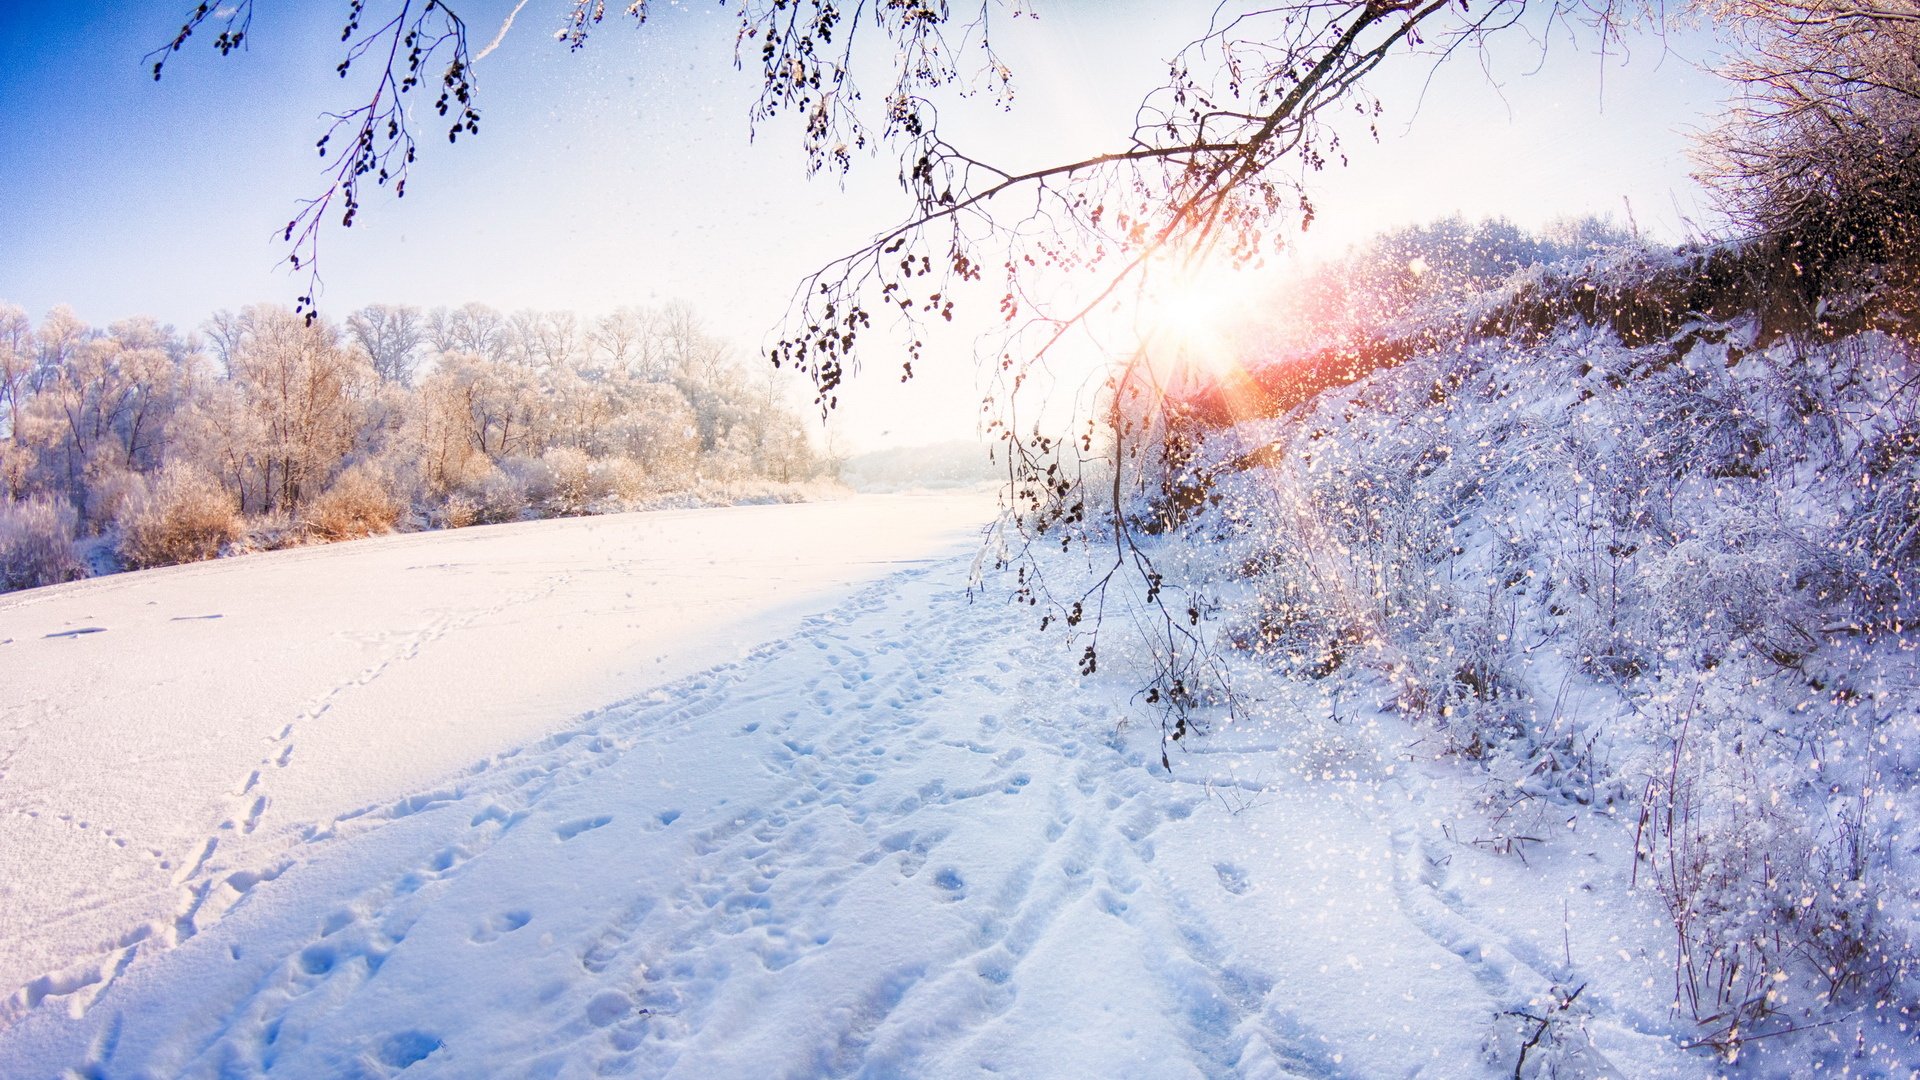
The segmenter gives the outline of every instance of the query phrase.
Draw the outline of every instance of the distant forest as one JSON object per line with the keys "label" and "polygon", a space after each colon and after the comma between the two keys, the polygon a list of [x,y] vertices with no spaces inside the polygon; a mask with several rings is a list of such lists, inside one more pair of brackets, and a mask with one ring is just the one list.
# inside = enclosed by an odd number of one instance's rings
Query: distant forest
{"label": "distant forest", "polygon": [[0,590],[57,583],[93,572],[193,561],[232,551],[343,539],[388,532],[631,509],[675,500],[724,502],[797,497],[827,470],[772,369],[750,371],[685,306],[625,307],[591,322],[569,312],[501,312],[478,302],[450,309],[371,304],[336,324],[268,304],[216,313],[194,334],[140,316],[90,328],[66,308],[55,308],[36,324],[22,308],[0,304]]}

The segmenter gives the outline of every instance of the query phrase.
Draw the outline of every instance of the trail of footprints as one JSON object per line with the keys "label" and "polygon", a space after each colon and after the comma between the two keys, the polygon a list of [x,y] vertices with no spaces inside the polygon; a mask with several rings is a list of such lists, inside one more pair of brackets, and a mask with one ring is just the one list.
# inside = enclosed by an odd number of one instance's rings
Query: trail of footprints
{"label": "trail of footprints", "polygon": [[[809,636],[826,661],[825,671],[802,686],[809,710],[788,710],[775,721],[747,720],[734,733],[762,737],[767,772],[790,779],[789,795],[775,807],[746,809],[694,832],[688,845],[700,862],[677,887],[621,913],[580,954],[581,969],[593,977],[638,973],[608,992],[631,1004],[606,1038],[610,1061],[648,1076],[668,1071],[724,990],[728,941],[738,939],[766,970],[778,972],[833,942],[835,907],[856,876],[877,871],[924,879],[934,903],[973,904],[978,928],[958,955],[887,972],[846,1022],[833,1054],[816,1065],[827,1075],[849,1075],[864,1069],[891,1016],[926,995],[976,1028],[1015,1005],[1014,974],[1071,905],[1088,895],[1114,919],[1138,920],[1135,904],[1164,913],[1169,885],[1153,873],[1153,833],[1166,820],[1186,817],[1196,802],[1176,800],[1165,809],[1140,764],[1070,739],[1050,747],[1071,761],[1074,786],[1030,795],[1033,776],[1021,765],[1029,752],[995,715],[955,722],[927,699],[989,643],[910,652],[822,626]],[[1263,1061],[1262,1075],[1335,1075],[1333,1062],[1303,1049],[1304,1033],[1269,1023],[1262,1008],[1272,981],[1227,964],[1228,951],[1190,909],[1168,917],[1179,957],[1156,962],[1180,972],[1164,993],[1186,1019],[1193,1056],[1208,1074],[1233,1074]],[[989,797],[1051,799],[1043,845],[989,894],[978,895],[963,864],[941,858],[950,827],[917,822],[928,809]],[[866,795],[881,767],[908,773],[935,746],[964,750],[986,761],[971,783],[937,778],[902,796]],[[850,825],[862,831],[867,849],[848,866],[806,858],[828,833]],[[1243,870],[1222,866],[1222,887],[1240,894],[1251,888]],[[1096,717],[1080,717],[1080,731],[1098,730]],[[983,673],[984,687],[1000,692],[1004,685]]]}
{"label": "trail of footprints", "polygon": [[[146,851],[162,870],[169,869],[175,897],[174,916],[164,923],[147,923],[130,929],[107,951],[34,979],[0,1003],[0,1023],[9,1023],[49,998],[64,998],[71,1012],[86,1009],[141,953],[171,949],[214,924],[259,884],[275,879],[292,864],[292,849],[303,843],[333,838],[332,829],[310,825],[289,827],[283,836],[264,843],[254,835],[272,801],[264,786],[270,771],[288,767],[294,760],[296,728],[323,717],[347,693],[370,684],[395,665],[418,656],[426,646],[477,621],[551,594],[570,579],[563,573],[460,620],[437,618],[352,678],[321,695],[294,719],[263,740],[269,749],[245,778],[227,793],[217,826],[180,856],[152,847]],[[234,853],[237,837],[251,840],[251,850]],[[109,904],[120,898],[103,896],[98,903]],[[123,847],[125,840],[109,837]]]}
{"label": "trail of footprints", "polygon": [[[742,659],[583,718],[581,726],[478,762],[454,785],[345,813],[332,822],[294,828],[288,845],[345,842],[385,824],[457,802],[480,804],[463,842],[446,847],[430,862],[356,901],[350,911],[330,918],[319,942],[284,963],[284,985],[296,999],[325,984],[328,1002],[345,1000],[356,984],[377,973],[386,955],[404,940],[406,919],[395,920],[394,911],[429,882],[447,878],[533,814],[548,794],[573,786],[620,759],[620,753],[650,739],[675,734],[721,710],[756,712],[759,702],[780,689],[755,688],[749,676],[795,647],[791,639],[762,646]],[[180,916],[163,936],[141,926],[109,954],[39,978],[14,995],[15,1014],[59,996],[84,1009],[137,957],[142,945],[175,946],[209,925],[256,886],[279,876],[294,860],[282,857],[257,870],[219,866],[215,857],[233,831],[231,820],[184,861],[174,880],[182,892]],[[279,1023],[263,1016],[283,1004],[288,990],[269,986],[218,1024],[221,1031],[259,1030],[265,1034],[258,1052],[234,1056],[234,1040],[221,1040],[219,1074],[255,1075],[272,1067]],[[880,608],[887,597],[870,592],[859,597],[848,612],[811,619],[808,629],[837,624]],[[507,912],[474,931],[474,939],[497,940],[532,918],[529,912]],[[563,843],[612,822],[610,814],[555,823],[555,839]],[[656,830],[672,825],[680,811],[663,809],[650,824]],[[411,655],[430,638],[422,634],[402,655]],[[273,739],[289,740],[295,725],[288,724]],[[244,793],[260,782],[252,776],[239,787]]]}
{"label": "trail of footprints", "polygon": [[268,752],[228,801],[227,816],[217,828],[222,831],[238,830],[244,836],[254,832],[271,801],[264,792],[249,799],[270,769],[284,769],[291,763],[296,750],[295,735],[299,727],[321,720],[345,695],[369,685],[396,666],[416,658],[425,648],[453,633],[519,606],[549,596],[570,581],[570,575],[562,573],[506,598],[492,607],[457,618],[442,616],[430,620],[426,626],[401,638],[399,647],[386,653],[347,681],[324,692],[290,722],[265,739]]}
{"label": "trail of footprints", "polygon": [[[843,1029],[811,1070],[832,1076],[885,1070],[893,1019],[917,1009],[961,1018],[914,1053],[938,1054],[1017,1006],[1017,971],[1075,904],[1139,928],[1145,969],[1159,973],[1161,1006],[1177,1019],[1194,1065],[1207,1075],[1340,1076],[1307,1033],[1266,1006],[1272,979],[1233,961],[1233,950],[1157,864],[1156,833],[1204,803],[1187,785],[1170,785],[1101,733],[1111,722],[1088,712],[1030,716],[1021,702],[1048,701],[1049,656],[1026,672],[1003,658],[1014,623],[951,610],[960,600],[937,594],[927,610],[912,610],[903,591],[936,568],[901,573],[741,660],[584,719],[578,727],[480,762],[450,785],[304,829],[304,842],[339,843],[414,814],[460,812],[452,840],[428,859],[337,909],[255,994],[226,1016],[197,1066],[206,1074],[265,1075],[288,1050],[287,1013],[351,1009],[351,998],[405,942],[431,891],[439,896],[506,834],[537,827],[564,846],[605,834],[625,843],[684,845],[678,877],[634,885],[628,901],[567,942],[578,976],[551,1005],[557,1040],[596,1057],[601,1070],[656,1075],[670,1070],[710,1020],[743,963],[775,980],[843,936],[836,908],[866,874],[897,875],[910,896],[961,915],[972,929],[954,951],[879,973],[852,1009],[834,1012]],[[779,793],[773,800],[688,817],[677,807],[564,816],[545,811],[545,800],[698,725],[715,752],[742,755]],[[953,808],[977,800],[1043,800],[1031,849],[1009,873],[979,876],[952,842]],[[212,869],[217,834],[180,876],[197,898],[183,919],[191,925],[217,882],[240,894],[277,874]],[[373,1034],[377,1060],[393,1071],[431,1060],[456,1033],[409,1029]],[[537,907],[504,905],[461,932],[476,950],[540,930]],[[1257,893],[1258,883],[1240,866],[1215,864],[1219,888],[1233,897]],[[978,687],[970,712],[943,701],[959,686]],[[908,789],[888,778],[944,772]]]}

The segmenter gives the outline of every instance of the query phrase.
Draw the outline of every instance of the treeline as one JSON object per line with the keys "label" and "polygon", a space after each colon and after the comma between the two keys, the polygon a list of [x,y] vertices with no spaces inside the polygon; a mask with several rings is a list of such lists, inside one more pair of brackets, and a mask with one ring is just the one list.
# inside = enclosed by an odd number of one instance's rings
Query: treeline
{"label": "treeline", "polygon": [[142,316],[92,328],[58,307],[36,324],[16,305],[0,307],[0,590],[51,584],[103,569],[153,566],[212,557],[224,551],[343,539],[385,532],[629,509],[688,494],[715,501],[791,496],[824,470],[772,369],[750,374],[685,306],[627,307],[591,322],[568,312],[500,312],[483,304],[431,309],[372,304],[337,324],[267,304],[218,313],[189,335]]}

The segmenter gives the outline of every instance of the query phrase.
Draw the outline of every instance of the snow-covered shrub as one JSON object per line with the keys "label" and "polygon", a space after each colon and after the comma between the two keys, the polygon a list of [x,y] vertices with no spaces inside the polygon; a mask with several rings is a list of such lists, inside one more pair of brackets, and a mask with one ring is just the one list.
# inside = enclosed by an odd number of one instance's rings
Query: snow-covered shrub
{"label": "snow-covered shrub", "polygon": [[512,472],[500,467],[490,467],[468,481],[467,485],[449,497],[449,506],[456,500],[471,508],[470,524],[491,524],[523,520],[531,503],[528,488],[518,471]]}
{"label": "snow-covered shrub", "polygon": [[520,504],[516,516],[539,516],[554,495],[554,475],[542,458],[515,455],[502,460],[498,466],[499,472],[511,479],[512,485],[510,489],[519,493]]}
{"label": "snow-covered shrub", "polygon": [[344,540],[393,532],[404,510],[402,503],[389,492],[387,481],[374,469],[364,465],[354,465],[341,474],[321,497],[312,502],[306,515],[307,521],[314,534],[328,541]]}
{"label": "snow-covered shrub", "polygon": [[[1911,888],[1889,860],[1902,814],[1887,790],[1911,789],[1912,776],[1900,777],[1874,735],[1886,735],[1890,719],[1865,702],[1796,722],[1790,711],[1754,702],[1722,704],[1692,696],[1655,712],[1666,743],[1640,759],[1648,775],[1635,832],[1642,880],[1658,892],[1672,921],[1676,945],[1674,1007],[1703,1025],[1701,1041],[1735,1056],[1745,1040],[1766,1029],[1808,1021],[1826,1007],[1880,1008],[1913,1000],[1900,987],[1919,969],[1915,926],[1902,916],[1901,893]],[[1804,761],[1796,747],[1816,739],[1823,756]]]}
{"label": "snow-covered shrub", "polygon": [[747,450],[726,440],[719,440],[703,457],[696,472],[696,484],[723,484],[753,476],[752,458]]}
{"label": "snow-covered shrub", "polygon": [[435,527],[446,528],[462,528],[475,524],[479,519],[479,505],[467,495],[456,493],[449,496],[433,517]]}
{"label": "snow-covered shrub", "polygon": [[40,587],[70,581],[84,576],[85,570],[76,556],[74,545],[78,516],[68,502],[51,496],[36,496],[23,501],[0,501],[0,591]]}
{"label": "snow-covered shrub", "polygon": [[1581,1000],[1585,985],[1571,988],[1555,986],[1519,1007],[1503,1011],[1496,1019],[1484,1047],[1488,1062],[1503,1072],[1511,1065],[1511,1076],[1536,1080],[1582,1080],[1615,1072],[1597,1051],[1588,1024],[1592,1013]]}
{"label": "snow-covered shrub", "polygon": [[1539,426],[1435,392],[1432,384],[1411,380],[1401,384],[1381,380],[1268,430],[1260,453],[1235,459],[1264,463],[1226,500],[1236,518],[1233,529],[1256,539],[1238,558],[1240,571],[1254,584],[1228,633],[1235,641],[1262,649],[1294,673],[1322,679],[1355,667],[1388,681],[1402,711],[1433,722],[1449,750],[1477,757],[1519,733],[1508,666],[1516,607],[1509,590],[1525,582],[1529,540],[1519,523],[1478,536],[1461,535],[1458,527],[1488,495],[1526,469],[1522,451],[1541,442]]}
{"label": "snow-covered shrub", "polygon": [[110,528],[118,518],[130,499],[137,497],[144,489],[147,480],[140,475],[117,465],[97,461],[90,463],[85,489],[84,523],[88,532],[99,532]]}
{"label": "snow-covered shrub", "polygon": [[547,480],[544,507],[551,515],[572,516],[586,512],[590,504],[604,492],[592,467],[592,460],[584,451],[571,447],[559,447],[547,451],[539,460]]}
{"label": "snow-covered shrub", "polygon": [[245,531],[235,497],[215,480],[189,465],[169,465],[125,503],[117,524],[120,532],[119,555],[129,567],[142,568],[215,558],[224,546],[240,540]]}
{"label": "snow-covered shrub", "polygon": [[611,499],[623,506],[638,503],[653,491],[654,483],[643,466],[627,457],[612,457],[595,462],[596,485]]}
{"label": "snow-covered shrub", "polygon": [[436,454],[430,447],[425,459],[421,463],[421,485],[427,498],[434,500],[443,500],[462,494],[470,498],[483,486],[489,474],[495,470],[495,465],[486,454],[464,446],[454,446]]}

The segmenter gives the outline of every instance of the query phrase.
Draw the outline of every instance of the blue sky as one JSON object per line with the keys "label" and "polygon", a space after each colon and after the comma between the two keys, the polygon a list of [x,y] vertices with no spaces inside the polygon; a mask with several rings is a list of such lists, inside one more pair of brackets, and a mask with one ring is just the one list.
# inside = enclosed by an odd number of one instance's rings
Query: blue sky
{"label": "blue sky", "polygon": [[[422,156],[404,202],[373,194],[352,231],[330,229],[323,240],[324,309],[339,314],[370,301],[572,308],[592,315],[626,302],[683,298],[749,352],[762,340],[799,276],[896,216],[892,163],[864,162],[844,187],[830,178],[803,181],[795,131],[777,122],[749,143],[746,115],[754,77],[732,70],[732,17],[719,4],[656,5],[656,20],[640,31],[609,21],[584,53],[570,54],[551,37],[566,3],[530,0],[498,51],[478,64],[483,134],[450,147],[423,121]],[[284,250],[276,241],[298,198],[319,188],[319,112],[348,104],[351,88],[333,75],[344,4],[259,2],[248,51],[223,59],[196,39],[156,84],[140,57],[171,36],[188,4],[146,0],[139,4],[5,5],[0,24],[0,296],[38,315],[63,302],[94,323],[142,312],[191,328],[212,311],[262,300],[289,302],[306,283],[275,267]],[[1350,138],[1351,166],[1322,174],[1317,195],[1322,215],[1305,248],[1327,252],[1383,228],[1451,213],[1504,214],[1534,226],[1567,213],[1632,211],[1643,228],[1672,237],[1703,210],[1687,174],[1685,130],[1711,113],[1719,85],[1686,63],[1705,46],[1682,37],[1671,56],[1644,38],[1626,63],[1555,42],[1544,63],[1515,38],[1489,77],[1471,62],[1446,69],[1423,91],[1426,67],[1412,64],[1380,85],[1388,108],[1379,146]],[[1209,4],[1036,0],[1039,18],[1004,26],[1001,41],[1021,92],[1013,115],[969,117],[984,138],[1014,154],[1110,142],[1174,49],[1203,24]],[[958,355],[905,390],[881,371],[848,396],[854,443],[967,434],[977,410],[971,367]],[[477,47],[494,36],[511,2],[459,3]]]}

